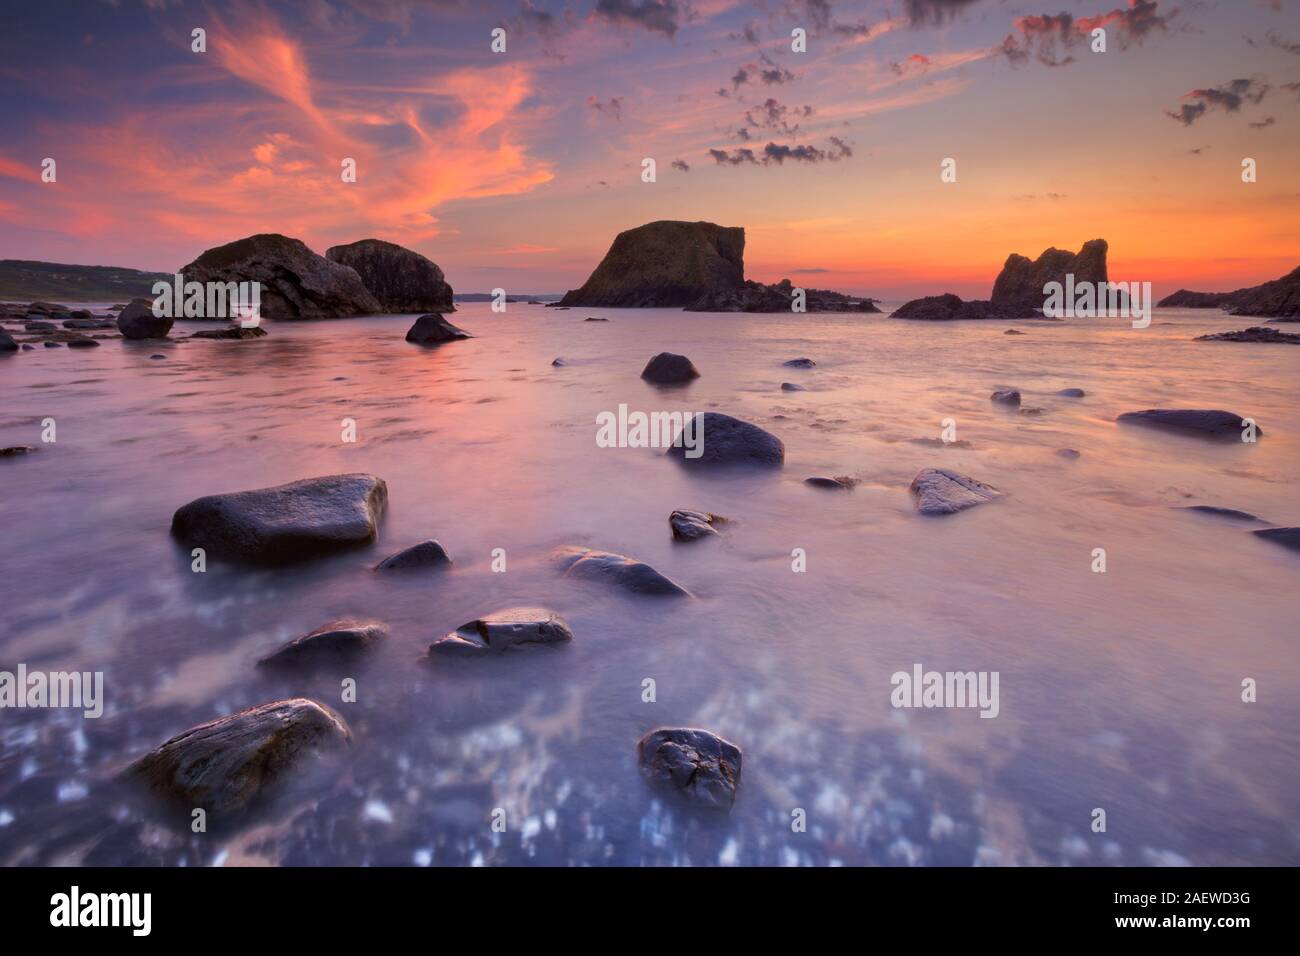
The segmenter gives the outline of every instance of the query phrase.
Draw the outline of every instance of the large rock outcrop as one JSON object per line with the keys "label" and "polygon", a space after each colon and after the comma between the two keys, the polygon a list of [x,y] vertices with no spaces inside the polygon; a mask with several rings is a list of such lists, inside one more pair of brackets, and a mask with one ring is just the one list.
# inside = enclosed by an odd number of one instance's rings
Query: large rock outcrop
{"label": "large rock outcrop", "polygon": [[1017,302],[997,304],[987,300],[974,300],[964,301],[954,294],[948,293],[942,295],[925,297],[907,302],[892,313],[892,317],[914,320],[929,321],[1039,319],[1043,316],[1037,309],[1027,304]]}
{"label": "large rock outcrop", "polygon": [[1009,256],[995,281],[990,300],[994,305],[1025,305],[1042,309],[1045,299],[1044,286],[1051,282],[1060,282],[1064,287],[1066,274],[1072,274],[1076,285],[1084,282],[1103,283],[1108,281],[1106,258],[1109,244],[1103,239],[1095,239],[1085,243],[1077,254],[1054,248],[1046,249],[1035,261],[1015,253]]}
{"label": "large rock outcrop", "polygon": [[367,289],[360,275],[353,269],[314,253],[302,241],[277,234],[258,234],[208,250],[180,270],[186,282],[232,282],[255,281],[261,284],[260,315],[268,319],[317,319],[373,314],[383,311],[381,305]]}
{"label": "large rock outcrop", "polygon": [[581,288],[568,291],[559,306],[642,307],[685,307],[708,295],[729,290],[739,290],[743,284],[744,228],[723,227],[713,223],[661,220],[619,233],[604,258]]}
{"label": "large rock outcrop", "polygon": [[354,269],[385,312],[400,313],[437,313],[454,312],[453,291],[440,268],[424,256],[396,244],[376,239],[365,239],[349,244],[330,247],[325,254],[329,260]]}
{"label": "large rock outcrop", "polygon": [[[741,287],[715,290],[704,294],[686,307],[686,311],[770,313],[791,312],[795,287],[789,278],[774,284],[765,284],[746,280]],[[872,298],[855,297],[832,291],[815,289],[804,289],[804,312],[843,312],[880,313]]]}
{"label": "large rock outcrop", "polygon": [[1300,266],[1285,276],[1253,287],[1248,287],[1225,293],[1208,293],[1180,290],[1158,302],[1157,307],[1206,308],[1217,307],[1228,309],[1233,315],[1267,317],[1300,321]]}

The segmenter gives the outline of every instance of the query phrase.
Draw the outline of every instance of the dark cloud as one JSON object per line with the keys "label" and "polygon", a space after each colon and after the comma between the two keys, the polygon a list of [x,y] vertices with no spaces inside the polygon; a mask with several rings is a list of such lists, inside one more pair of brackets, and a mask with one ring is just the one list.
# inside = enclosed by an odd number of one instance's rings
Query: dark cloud
{"label": "dark cloud", "polygon": [[1245,102],[1259,104],[1271,87],[1251,79],[1235,79],[1227,83],[1214,88],[1194,89],[1183,97],[1189,101],[1182,104],[1177,111],[1167,111],[1166,115],[1188,127],[1212,109],[1221,109],[1227,112],[1237,112]]}
{"label": "dark cloud", "polygon": [[[748,127],[779,130],[787,135],[796,135],[799,130],[798,123],[791,120],[805,119],[812,116],[814,112],[812,106],[789,107],[770,97],[761,105],[746,112],[744,118]],[[738,132],[742,139],[749,139],[748,129],[743,128]]]}
{"label": "dark cloud", "polygon": [[1261,129],[1273,126],[1276,122],[1276,118],[1270,115],[1261,121],[1256,122],[1252,122],[1248,125],[1252,128]]}
{"label": "dark cloud", "polygon": [[1272,45],[1289,53],[1293,54],[1300,55],[1300,42],[1293,42],[1285,40],[1275,33],[1271,29],[1267,34],[1267,38]]}
{"label": "dark cloud", "polygon": [[757,163],[757,159],[752,149],[746,148],[739,148],[729,151],[709,148],[708,153],[718,165],[740,165],[748,163]]}
{"label": "dark cloud", "polygon": [[768,86],[785,84],[796,79],[795,73],[781,66],[767,54],[762,53],[758,62],[745,63],[731,78],[733,92],[738,91],[740,86],[749,82],[758,82]]}
{"label": "dark cloud", "polygon": [[1100,28],[1112,30],[1122,49],[1132,42],[1140,42],[1153,31],[1166,29],[1169,23],[1179,12],[1175,9],[1165,16],[1159,12],[1159,0],[1129,0],[1129,6],[1089,17],[1075,17],[1069,13],[1029,15],[1017,17],[1012,22],[1013,31],[1004,40],[999,50],[1012,64],[1019,64],[1033,57],[1046,66],[1065,66],[1076,60],[1065,51],[1081,40],[1088,40],[1093,30]]}
{"label": "dark cloud", "polygon": [[670,37],[674,37],[687,13],[685,5],[675,0],[598,0],[592,15],[616,25],[627,25],[639,27],[651,32],[658,32]]}
{"label": "dark cloud", "polygon": [[623,97],[613,97],[604,101],[594,96],[589,96],[586,101],[588,107],[592,110],[615,120],[621,120],[621,113],[623,102]]}
{"label": "dark cloud", "polygon": [[747,146],[731,150],[710,149],[708,153],[718,165],[783,165],[787,161],[798,163],[816,163],[843,159],[853,156],[851,146],[839,138],[831,136],[827,147],[821,148],[809,145],[793,145],[768,142],[764,147],[760,156]]}
{"label": "dark cloud", "polygon": [[686,161],[679,159],[674,159],[671,164],[671,168],[684,172],[689,172],[691,167]]}
{"label": "dark cloud", "polygon": [[907,18],[913,27],[933,26],[942,24],[963,10],[974,5],[979,0],[905,0],[904,8]]}

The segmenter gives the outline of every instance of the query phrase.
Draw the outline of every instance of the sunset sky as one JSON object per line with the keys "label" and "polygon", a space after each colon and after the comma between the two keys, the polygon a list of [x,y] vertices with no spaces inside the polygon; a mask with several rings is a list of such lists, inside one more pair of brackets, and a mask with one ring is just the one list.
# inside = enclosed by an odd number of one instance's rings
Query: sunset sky
{"label": "sunset sky", "polygon": [[[841,1],[616,0],[200,2],[193,0],[56,1],[5,6],[0,16],[0,257],[173,271],[205,249],[256,232],[284,232],[322,252],[333,244],[374,236],[412,247],[439,263],[457,291],[556,292],[581,285],[618,231],[655,219],[704,219],[747,228],[747,277],[894,298],[943,292],[985,296],[1006,255],[1109,239],[1111,279],[1153,281],[1156,291],[1231,289],[1277,277],[1300,264],[1300,11],[1295,0],[896,0],[856,3]],[[1108,52],[1091,53],[1088,34],[1097,25],[1107,29]],[[1258,183],[1241,183],[1242,158],[1257,160]],[[957,183],[940,183],[940,161],[957,161]],[[207,53],[190,52],[194,27],[207,29]],[[795,26],[808,30],[808,52],[790,51]],[[641,182],[642,158],[657,160],[658,182]],[[343,158],[356,159],[358,183],[340,181]],[[494,27],[507,29],[507,52],[489,49]],[[41,182],[41,161],[57,161],[57,183]]]}

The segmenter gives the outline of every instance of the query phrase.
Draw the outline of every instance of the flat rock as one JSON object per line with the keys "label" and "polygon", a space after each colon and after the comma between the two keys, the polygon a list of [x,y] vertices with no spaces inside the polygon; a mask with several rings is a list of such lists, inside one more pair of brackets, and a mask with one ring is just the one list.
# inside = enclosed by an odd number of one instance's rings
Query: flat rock
{"label": "flat rock", "polygon": [[383,311],[394,313],[426,312],[439,313],[456,311],[453,301],[453,291],[440,268],[421,254],[392,243],[376,239],[364,239],[350,244],[331,247],[326,252],[326,258],[355,270],[360,276],[366,288],[379,303]]}
{"label": "flat rock", "polygon": [[1263,521],[1258,516],[1239,510],[1215,506],[1200,505],[1187,506],[1181,509],[1243,522],[1256,522]]}
{"label": "flat rock", "polygon": [[808,369],[816,366],[816,362],[810,358],[805,357],[801,357],[785,361],[782,364],[783,367]]}
{"label": "flat rock", "polygon": [[[694,429],[695,451],[700,451],[698,457],[687,457],[683,434],[679,434],[666,454],[689,466],[707,467],[740,466],[777,467],[784,463],[784,446],[780,439],[756,425],[719,412],[704,412],[696,415],[690,428]],[[689,435],[690,429],[683,429],[684,434]]]}
{"label": "flat rock", "polygon": [[723,520],[717,516],[709,513],[683,509],[678,509],[670,513],[669,520],[673,538],[679,541],[693,541],[719,534],[713,523]]}
{"label": "flat rock", "polygon": [[438,567],[445,567],[451,565],[451,559],[441,544],[435,540],[428,539],[387,557],[376,566],[376,570],[382,571],[395,570],[399,571],[424,569]]}
{"label": "flat rock", "polygon": [[8,458],[24,456],[35,453],[38,449],[33,446],[18,445],[0,448],[0,458]]}
{"label": "flat rock", "polygon": [[428,649],[430,656],[461,655],[475,656],[543,645],[567,642],[573,640],[573,633],[562,617],[553,610],[537,607],[514,607],[501,610],[472,621],[433,642]]}
{"label": "flat rock", "polygon": [[406,341],[422,345],[436,345],[456,340],[473,337],[469,333],[451,324],[440,314],[433,313],[420,316],[405,335]]}
{"label": "flat rock", "polygon": [[76,336],[66,340],[67,347],[72,348],[90,348],[99,347],[100,344],[98,340],[84,336]]}
{"label": "flat rock", "polygon": [[1060,457],[1072,460],[1075,460],[1082,456],[1080,451],[1070,448],[1061,448],[1054,453]]}
{"label": "flat rock", "polygon": [[1000,389],[993,392],[990,396],[990,400],[996,403],[1014,406],[1019,406],[1021,403],[1021,395],[1019,391],[1015,389]]}
{"label": "flat rock", "polygon": [[674,353],[662,352],[652,357],[643,370],[640,377],[645,380],[659,384],[679,384],[701,377],[699,372],[688,357]]}
{"label": "flat rock", "polygon": [[961,474],[945,469],[923,469],[913,480],[910,490],[917,498],[917,510],[923,515],[945,515],[952,514],[1001,497],[1002,493],[993,487]]}
{"label": "flat rock", "polygon": [[1290,549],[1300,551],[1300,527],[1280,527],[1252,531],[1252,533],[1265,539],[1281,545]]}
{"label": "flat rock", "polygon": [[340,620],[325,625],[290,641],[258,661],[258,666],[275,667],[311,666],[325,664],[348,663],[387,636],[387,627],[381,623]]}
{"label": "flat rock", "polygon": [[608,583],[634,594],[658,596],[687,596],[689,592],[647,564],[624,555],[574,546],[565,546],[552,551],[552,559],[567,577],[580,578]]}
{"label": "flat rock", "polygon": [[249,340],[264,337],[268,335],[267,331],[261,326],[244,327],[240,326],[232,326],[228,328],[203,330],[194,333],[189,337],[194,338],[221,340]]}
{"label": "flat rock", "polygon": [[742,752],[736,745],[704,730],[685,728],[660,728],[647,733],[638,742],[638,759],[641,773],[650,786],[663,793],[679,797],[693,806],[705,809],[730,810],[734,804],[742,767]]}
{"label": "flat rock", "polygon": [[187,810],[198,807],[217,817],[241,814],[284,782],[286,777],[302,768],[313,756],[349,746],[352,734],[342,719],[320,703],[304,698],[293,698],[256,706],[200,725],[172,738],[128,767],[125,775]]}
{"label": "flat rock", "polygon": [[782,391],[807,391],[806,387],[795,383],[783,382],[780,387]]}
{"label": "flat rock", "polygon": [[261,564],[283,564],[316,558],[369,543],[374,540],[378,520],[388,501],[385,481],[369,474],[346,474],[301,480],[270,488],[202,497],[176,510],[172,523],[172,533],[186,545],[205,548],[210,556]]}
{"label": "flat rock", "polygon": [[1067,397],[1078,398],[1085,397],[1085,391],[1080,388],[1067,388],[1056,391],[1056,395],[1063,397]]}
{"label": "flat rock", "polygon": [[813,487],[830,490],[851,490],[857,482],[845,477],[812,476],[804,479],[804,484]]}
{"label": "flat rock", "polygon": [[1239,330],[1196,336],[1196,341],[1220,341],[1261,343],[1300,344],[1300,334],[1283,332],[1275,328],[1260,326]]}
{"label": "flat rock", "polygon": [[[1120,414],[1115,421],[1125,424],[1143,425],[1186,434],[1192,434],[1215,438],[1241,438],[1245,426],[1243,418],[1235,413],[1221,410],[1171,409],[1149,409]],[[1257,437],[1265,434],[1257,424],[1255,430]]]}
{"label": "flat rock", "polygon": [[169,316],[155,316],[152,304],[144,300],[133,300],[119,314],[116,321],[116,326],[125,339],[134,340],[157,339],[166,338],[173,325],[173,319]]}

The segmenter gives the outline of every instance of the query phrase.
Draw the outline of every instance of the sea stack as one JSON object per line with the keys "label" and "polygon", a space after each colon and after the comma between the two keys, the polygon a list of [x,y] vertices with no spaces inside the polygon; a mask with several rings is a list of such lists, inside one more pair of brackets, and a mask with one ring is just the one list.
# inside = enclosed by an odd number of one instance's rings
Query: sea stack
{"label": "sea stack", "polygon": [[326,252],[326,258],[355,270],[360,276],[367,289],[378,301],[384,312],[395,313],[445,313],[455,311],[452,288],[445,280],[443,272],[435,263],[418,253],[395,244],[377,239],[364,239],[350,244],[331,247]]}
{"label": "sea stack", "polygon": [[558,305],[639,308],[662,307],[685,307],[710,294],[742,288],[743,283],[744,228],[724,227],[711,222],[656,221],[618,234],[604,258],[581,288],[569,291]]}
{"label": "sea stack", "polygon": [[995,281],[990,300],[993,305],[1018,305],[1042,308],[1045,300],[1044,286],[1051,282],[1059,282],[1064,286],[1067,275],[1073,275],[1076,286],[1082,283],[1104,283],[1108,281],[1106,258],[1109,244],[1103,239],[1095,239],[1085,243],[1077,254],[1054,248],[1046,249],[1035,261],[1012,252]]}

